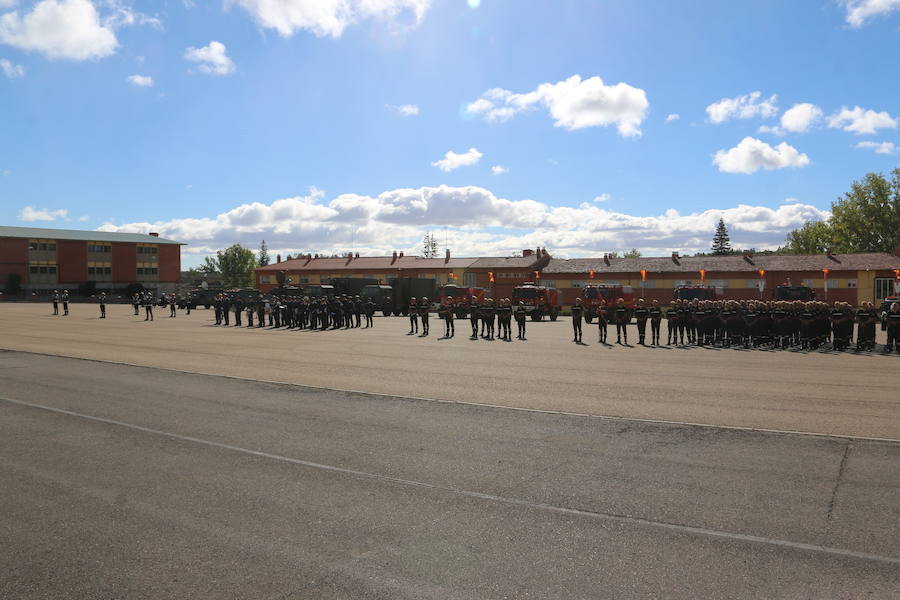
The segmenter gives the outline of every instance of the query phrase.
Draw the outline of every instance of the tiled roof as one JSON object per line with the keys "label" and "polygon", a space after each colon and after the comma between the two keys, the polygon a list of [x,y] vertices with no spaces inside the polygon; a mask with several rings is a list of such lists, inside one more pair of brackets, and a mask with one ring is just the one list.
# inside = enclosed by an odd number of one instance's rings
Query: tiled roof
{"label": "tiled roof", "polygon": [[478,259],[472,258],[452,258],[448,260],[443,257],[433,259],[413,256],[397,257],[395,261],[391,255],[382,257],[336,258],[295,258],[256,269],[260,271],[275,271],[286,270],[309,271],[327,271],[332,272],[343,271],[371,270],[388,271],[402,269],[438,270],[445,269],[465,269]]}
{"label": "tiled roof", "polygon": [[885,270],[900,269],[900,257],[885,253],[857,253],[853,254],[837,254],[830,257],[824,254],[808,255],[759,255],[747,258],[740,255],[728,256],[680,257],[677,263],[670,257],[611,258],[607,267],[603,258],[571,259],[552,259],[543,271],[545,275],[577,273],[586,273],[593,269],[597,274],[608,273],[636,273],[643,269],[651,273],[695,273],[702,269],[712,272],[754,272],[761,269],[772,272],[787,271],[820,271],[827,268],[834,271]]}
{"label": "tiled roof", "polygon": [[97,241],[118,242],[183,245],[183,243],[146,234],[123,233],[83,230],[74,230],[5,226],[0,226],[0,237],[13,238],[46,239],[81,241]]}
{"label": "tiled roof", "polygon": [[524,257],[520,256],[516,257],[487,257],[478,259],[468,268],[475,269],[493,269],[516,268],[526,268],[533,267],[539,258],[535,255]]}

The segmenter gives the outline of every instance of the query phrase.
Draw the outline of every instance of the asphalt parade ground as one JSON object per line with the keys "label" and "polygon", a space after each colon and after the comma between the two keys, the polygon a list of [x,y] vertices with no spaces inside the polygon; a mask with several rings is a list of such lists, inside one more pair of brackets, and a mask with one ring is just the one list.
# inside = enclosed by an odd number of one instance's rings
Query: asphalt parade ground
{"label": "asphalt parade ground", "polygon": [[110,306],[110,319],[96,320],[96,306],[73,305],[71,317],[50,317],[46,306],[0,305],[0,406],[0,598],[895,598],[900,581],[900,449],[896,356],[692,349],[605,348],[585,332],[586,347],[571,343],[569,322],[530,324],[528,342],[468,341],[468,323],[460,320],[453,340],[439,340],[442,324],[434,320],[430,338],[406,336],[406,320],[378,318],[372,331],[299,332],[216,328],[205,310],[171,319],[160,309],[153,324],[131,316],[129,307]]}

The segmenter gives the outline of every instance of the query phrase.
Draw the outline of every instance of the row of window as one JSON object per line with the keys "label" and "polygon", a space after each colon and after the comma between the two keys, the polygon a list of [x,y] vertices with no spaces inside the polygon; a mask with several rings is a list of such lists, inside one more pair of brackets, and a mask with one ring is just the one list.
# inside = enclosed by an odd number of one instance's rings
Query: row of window
{"label": "row of window", "polygon": [[140,275],[158,275],[158,268],[137,268],[137,274]]}
{"label": "row of window", "polygon": [[[57,273],[57,266],[30,266],[29,269],[30,274],[34,275],[55,274]],[[87,275],[112,275],[112,267],[87,267]],[[158,275],[158,268],[137,268],[137,275]]]}
{"label": "row of window", "polygon": [[57,274],[57,266],[30,266],[29,269],[30,274],[34,275],[43,274]]}
{"label": "row of window", "polygon": [[137,254],[151,254],[153,255],[158,254],[158,248],[151,246],[137,246]]}
{"label": "row of window", "polygon": [[87,269],[88,275],[111,275],[112,270],[111,267],[88,267]]}
{"label": "row of window", "polygon": [[89,244],[87,246],[87,252],[92,253],[111,253],[111,245]]}
{"label": "row of window", "polygon": [[29,244],[29,250],[34,251],[56,251],[56,244],[52,242],[42,242],[31,241]]}

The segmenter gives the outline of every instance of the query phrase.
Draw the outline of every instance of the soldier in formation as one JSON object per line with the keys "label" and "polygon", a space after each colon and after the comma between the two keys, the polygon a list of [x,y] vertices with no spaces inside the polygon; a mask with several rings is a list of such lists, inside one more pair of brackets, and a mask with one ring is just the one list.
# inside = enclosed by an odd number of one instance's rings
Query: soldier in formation
{"label": "soldier in formation", "polygon": [[582,322],[584,314],[583,301],[581,297],[577,298],[571,310],[571,315],[573,331],[573,342],[578,343],[582,343]]}

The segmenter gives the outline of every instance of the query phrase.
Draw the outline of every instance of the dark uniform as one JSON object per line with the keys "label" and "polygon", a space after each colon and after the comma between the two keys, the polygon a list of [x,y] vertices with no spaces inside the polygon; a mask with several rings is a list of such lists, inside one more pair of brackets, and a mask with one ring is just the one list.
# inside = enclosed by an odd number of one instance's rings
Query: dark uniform
{"label": "dark uniform", "polygon": [[525,340],[527,311],[525,309],[524,305],[520,302],[518,306],[515,309],[515,318],[517,322],[518,334],[516,339]]}
{"label": "dark uniform", "polygon": [[480,318],[480,310],[481,308],[477,302],[473,300],[468,305],[470,324],[471,324],[472,332],[471,339],[478,339],[478,330]]}
{"label": "dark uniform", "polygon": [[660,332],[662,316],[662,311],[658,304],[653,304],[649,310],[649,317],[651,328],[651,343],[655,346],[660,344]]}
{"label": "dark uniform", "polygon": [[572,306],[571,312],[572,316],[573,336],[573,342],[580,343],[582,340],[582,322],[584,314],[584,307],[579,303],[577,303]]}
{"label": "dark uniform", "polygon": [[106,316],[106,295],[102,292],[99,297],[100,318],[105,320]]}
{"label": "dark uniform", "polygon": [[235,322],[234,326],[241,326],[241,317],[243,309],[243,302],[240,297],[236,297],[234,301],[233,308],[234,312]]}
{"label": "dark uniform", "polygon": [[638,344],[645,345],[646,325],[649,315],[649,310],[643,303],[639,303],[639,305],[635,308],[634,312],[639,338]]}
{"label": "dark uniform", "polygon": [[885,313],[884,319],[887,336],[887,342],[883,351],[889,353],[896,348],[896,352],[900,353],[900,305],[893,303],[890,308],[889,312]]}
{"label": "dark uniform", "polygon": [[599,343],[606,344],[608,331],[608,324],[609,318],[608,307],[604,304],[597,305],[596,314],[597,321],[598,323]]}
{"label": "dark uniform", "polygon": [[170,311],[170,318],[177,316],[176,310],[177,306],[177,300],[174,293],[169,295]]}
{"label": "dark uniform", "polygon": [[132,298],[132,305],[134,313],[133,312],[134,316],[139,316],[140,301],[140,297],[138,294],[134,294]]}
{"label": "dark uniform", "polygon": [[63,316],[67,316],[69,313],[69,309],[68,307],[69,303],[69,299],[68,292],[64,291],[62,295],[63,311]]}
{"label": "dark uniform", "polygon": [[627,346],[627,325],[630,320],[630,316],[628,308],[626,306],[617,304],[613,310],[613,314],[617,335],[617,343],[623,343]]}
{"label": "dark uniform", "polygon": [[145,321],[153,321],[153,299],[151,294],[147,293],[143,297],[143,302],[145,310]]}
{"label": "dark uniform", "polygon": [[53,315],[59,316],[59,310],[60,294],[55,291],[52,297]]}
{"label": "dark uniform", "polygon": [[861,308],[856,312],[855,319],[857,323],[857,342],[856,351],[869,351],[873,350],[875,345],[876,325],[877,317],[874,311],[867,305]]}
{"label": "dark uniform", "polygon": [[414,298],[410,300],[410,304],[408,308],[409,314],[408,312],[410,323],[410,329],[409,334],[418,333],[418,307],[416,303]]}
{"label": "dark uniform", "polygon": [[423,337],[429,335],[429,314],[430,306],[428,300],[424,300],[420,302],[419,310],[419,314],[421,319],[423,332],[422,335]]}
{"label": "dark uniform", "polygon": [[364,307],[365,319],[365,327],[368,328],[373,327],[373,316],[376,309],[376,306],[373,300],[370,298],[366,300]]}

